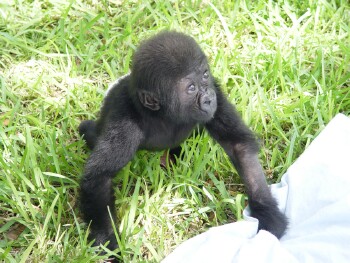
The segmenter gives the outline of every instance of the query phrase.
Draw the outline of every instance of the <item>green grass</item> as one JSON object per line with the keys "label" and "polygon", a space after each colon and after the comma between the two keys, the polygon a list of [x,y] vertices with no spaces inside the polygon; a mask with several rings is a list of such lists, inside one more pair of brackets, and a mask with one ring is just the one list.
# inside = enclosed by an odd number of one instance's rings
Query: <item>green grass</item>
{"label": "green grass", "polygon": [[[235,104],[246,122],[261,138],[262,149],[260,157],[270,183],[277,181],[287,169],[331,119],[340,112],[350,115],[350,4],[347,0],[267,1],[260,0],[222,1],[154,1],[36,1],[15,0],[0,2],[0,262],[94,262],[102,259],[87,243],[87,226],[82,222],[77,206],[78,184],[88,152],[84,143],[78,136],[77,127],[81,120],[96,117],[105,91],[110,82],[128,72],[133,52],[141,40],[164,29],[173,29],[189,33],[197,40],[210,59],[213,73],[220,81],[231,102]],[[140,152],[116,178],[117,214],[120,224],[120,249],[125,262],[158,262],[183,241],[211,227],[228,223],[240,218],[245,199],[242,186],[238,176],[222,149],[205,134],[184,142],[184,156],[173,168],[161,169],[159,160],[162,153]]]}

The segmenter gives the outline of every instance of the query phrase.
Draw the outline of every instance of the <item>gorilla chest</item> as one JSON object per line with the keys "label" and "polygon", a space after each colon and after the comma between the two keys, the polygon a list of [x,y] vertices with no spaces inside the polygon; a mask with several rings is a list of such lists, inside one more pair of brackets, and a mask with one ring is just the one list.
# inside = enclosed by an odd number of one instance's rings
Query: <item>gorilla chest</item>
{"label": "gorilla chest", "polygon": [[164,125],[158,125],[150,126],[145,135],[145,139],[141,145],[140,149],[153,150],[160,150],[172,148],[179,146],[184,140],[188,138],[190,134],[194,127],[193,125],[176,126],[168,125],[162,124]]}

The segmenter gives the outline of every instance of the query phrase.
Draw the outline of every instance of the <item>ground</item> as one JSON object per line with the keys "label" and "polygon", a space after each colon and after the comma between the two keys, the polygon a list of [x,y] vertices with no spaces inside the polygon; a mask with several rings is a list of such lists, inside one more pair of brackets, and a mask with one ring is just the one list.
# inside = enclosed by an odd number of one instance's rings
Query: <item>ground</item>
{"label": "ground", "polygon": [[[164,29],[176,30],[190,34],[196,39],[209,58],[213,73],[219,80],[230,101],[236,105],[244,120],[260,138],[261,146],[260,158],[269,182],[276,182],[311,141],[339,111],[350,115],[350,4],[347,0],[267,1],[259,0],[223,1],[104,1],[11,0],[0,3],[0,260],[6,262],[94,262],[102,260],[87,243],[87,225],[83,223],[77,206],[79,181],[89,152],[76,131],[81,120],[96,117],[108,84],[129,71],[132,54],[140,41]],[[246,200],[240,179],[221,148],[204,133],[183,143],[183,157],[165,168],[160,165],[162,153],[140,152],[116,178],[117,213],[120,235],[120,252],[125,262],[158,262],[183,241],[211,227],[239,220]]]}

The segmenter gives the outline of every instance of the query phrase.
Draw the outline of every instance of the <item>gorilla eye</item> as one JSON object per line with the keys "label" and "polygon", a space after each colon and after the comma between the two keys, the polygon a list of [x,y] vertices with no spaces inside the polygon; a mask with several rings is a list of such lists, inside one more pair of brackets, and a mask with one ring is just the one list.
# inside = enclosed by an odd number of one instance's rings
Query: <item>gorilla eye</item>
{"label": "gorilla eye", "polygon": [[203,75],[203,77],[206,81],[209,77],[209,75],[207,71],[205,71]]}
{"label": "gorilla eye", "polygon": [[190,93],[192,93],[196,91],[196,88],[194,84],[192,84],[188,86],[187,91]]}

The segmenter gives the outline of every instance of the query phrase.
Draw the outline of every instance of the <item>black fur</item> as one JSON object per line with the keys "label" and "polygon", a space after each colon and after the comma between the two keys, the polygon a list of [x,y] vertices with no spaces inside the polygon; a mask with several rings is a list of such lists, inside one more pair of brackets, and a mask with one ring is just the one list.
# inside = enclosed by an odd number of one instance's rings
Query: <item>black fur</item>
{"label": "black fur", "polygon": [[79,133],[80,135],[84,135],[84,138],[87,144],[90,149],[93,149],[96,143],[97,136],[96,131],[96,122],[91,120],[85,120],[87,121],[83,121],[79,126]]}
{"label": "black fur", "polygon": [[211,74],[206,57],[200,48],[192,38],[183,34],[174,32],[163,32],[144,42],[136,52],[134,56],[131,74],[112,87],[104,101],[99,119],[95,122],[90,120],[81,122],[79,131],[84,137],[89,147],[93,150],[87,162],[81,182],[81,207],[86,223],[91,222],[90,240],[95,239],[95,246],[109,241],[109,248],[114,250],[117,246],[107,207],[115,217],[115,204],[112,179],[133,157],[138,149],[158,150],[176,147],[199,125],[207,129],[209,133],[224,149],[237,169],[246,187],[252,215],[259,219],[259,229],[266,229],[279,238],[284,234],[287,226],[287,219],[279,210],[267,184],[257,156],[259,148],[254,135],[242,121],[235,109],[227,100]]}

